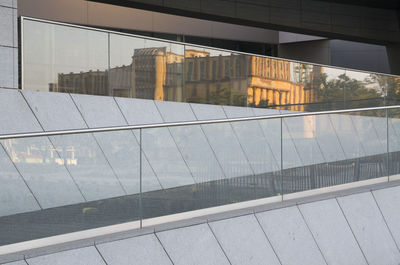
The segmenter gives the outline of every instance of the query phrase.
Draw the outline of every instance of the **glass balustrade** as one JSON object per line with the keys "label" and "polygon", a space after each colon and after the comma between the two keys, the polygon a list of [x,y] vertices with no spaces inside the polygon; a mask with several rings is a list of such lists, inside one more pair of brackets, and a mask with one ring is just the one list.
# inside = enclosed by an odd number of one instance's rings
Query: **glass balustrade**
{"label": "glass balustrade", "polygon": [[32,19],[22,18],[22,88],[28,90],[61,92],[161,100],[168,101],[280,109],[296,111],[312,111],[392,105],[398,104],[400,97],[400,77],[299,62],[206,47],[108,31]]}
{"label": "glass balustrade", "polygon": [[[125,124],[138,127],[134,130],[111,129],[113,131],[31,137],[13,138],[0,140],[0,228],[0,245],[4,245],[56,235],[133,221],[146,225],[153,218],[261,199],[269,201],[285,201],[285,196],[315,190],[326,192],[324,188],[353,183],[373,183],[398,179],[400,173],[399,108],[349,111],[321,114],[310,114],[284,110],[272,110],[255,108],[167,102],[120,98],[115,98],[114,104],[119,106],[117,113],[125,118]],[[93,116],[79,104],[86,98],[73,96],[87,121],[93,121]],[[202,122],[211,118],[222,119],[232,119],[252,116],[255,120],[224,121],[216,123]],[[142,128],[147,125],[160,124],[156,127]],[[201,122],[196,124],[184,124],[190,121]],[[88,123],[93,128],[95,123]],[[180,123],[173,126],[169,123]]]}

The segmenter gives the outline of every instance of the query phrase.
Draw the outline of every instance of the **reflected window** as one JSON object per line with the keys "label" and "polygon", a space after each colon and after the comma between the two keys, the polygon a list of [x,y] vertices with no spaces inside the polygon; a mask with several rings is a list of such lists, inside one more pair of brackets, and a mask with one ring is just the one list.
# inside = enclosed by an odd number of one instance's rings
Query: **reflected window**
{"label": "reflected window", "polygon": [[230,60],[226,60],[224,61],[225,65],[224,67],[225,69],[225,77],[229,77],[230,75]]}
{"label": "reflected window", "polygon": [[214,60],[212,63],[212,80],[216,80],[217,72],[217,62]]}
{"label": "reflected window", "polygon": [[206,69],[205,62],[203,59],[200,63],[200,78],[201,80],[205,80],[206,78]]}
{"label": "reflected window", "polygon": [[190,81],[192,80],[193,70],[193,62],[189,62],[188,67],[187,76],[187,80]]}

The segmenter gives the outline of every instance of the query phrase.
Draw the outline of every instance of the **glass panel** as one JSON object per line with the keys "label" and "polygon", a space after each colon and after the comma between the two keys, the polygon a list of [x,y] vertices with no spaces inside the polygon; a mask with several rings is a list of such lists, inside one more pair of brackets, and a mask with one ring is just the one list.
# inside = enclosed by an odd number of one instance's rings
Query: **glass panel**
{"label": "glass panel", "polygon": [[[280,173],[275,161],[271,161],[271,157],[268,152],[266,157],[262,157],[264,161],[255,155],[263,156],[264,152],[263,147],[270,149],[264,135],[260,132],[260,136],[257,132],[251,136],[244,136],[245,127],[260,128],[257,122],[242,122],[235,124],[217,124],[176,126],[169,129],[175,137],[177,144],[183,155],[181,159],[185,161],[196,177],[194,183],[182,183],[171,188],[166,188],[161,192],[143,192],[143,217],[148,218],[205,208],[250,200],[275,196],[281,194]],[[215,177],[211,175],[207,177],[205,174],[216,173],[209,170],[216,167],[216,160],[222,168],[224,175]],[[255,147],[257,143],[260,147],[254,150],[255,156],[248,157],[242,149]],[[150,143],[152,139],[146,140],[149,136],[147,129],[143,129],[143,146],[146,151],[146,144]],[[193,152],[206,150],[208,153],[210,148],[214,153],[215,157],[210,153],[209,158]],[[172,148],[159,143],[151,147],[162,152],[168,148]],[[179,166],[179,161],[171,162],[170,167]],[[235,139],[234,132],[239,132],[240,136]],[[173,182],[174,175],[167,177]],[[201,148],[199,144],[206,145]],[[207,141],[201,140],[206,137]],[[183,134],[186,133],[186,140]],[[270,167],[273,162],[274,166]]]}
{"label": "glass panel", "polygon": [[125,36],[114,34],[110,34],[110,85],[114,96],[129,97],[148,99],[176,101],[184,101],[183,88],[183,76],[184,46],[160,41],[156,41]]}
{"label": "glass panel", "polygon": [[136,80],[136,68],[134,72],[133,66],[136,62],[134,58],[135,52],[143,49],[145,40],[144,39],[114,34],[110,34],[110,67],[109,82],[111,95],[119,97],[143,97],[142,92],[137,92],[136,85],[137,81]]}
{"label": "glass panel", "polygon": [[313,111],[378,106],[386,104],[395,104],[400,98],[400,81],[399,77],[296,62],[274,58],[243,54],[239,52],[227,51],[211,48],[193,46],[114,33],[101,32],[96,30],[41,22],[24,19],[23,83],[23,89],[118,96],[168,101],[187,102],[279,109],[297,111]]}
{"label": "glass panel", "polygon": [[[231,125],[227,123],[223,123],[219,124],[209,124],[201,125],[203,131],[216,155],[217,158],[227,178],[232,178],[245,175],[251,175],[254,173],[249,163],[242,163],[247,160],[242,147],[239,142],[235,134]],[[225,119],[226,116],[222,107],[215,105],[211,106],[196,104],[192,104],[192,108],[198,120],[205,120],[214,117],[214,119]]]}
{"label": "glass panel", "polygon": [[362,108],[369,107],[380,106],[384,105],[385,89],[382,83],[379,79],[379,75],[363,72],[346,70],[346,74],[341,81],[344,83],[345,90],[345,94],[346,108]]}
{"label": "glass panel", "polygon": [[98,95],[109,95],[108,86],[108,34],[98,31],[82,29],[66,26],[55,25],[47,23],[25,20],[23,25],[24,29],[24,43],[23,48],[24,72],[23,89],[42,91],[65,92]]}
{"label": "glass panel", "polygon": [[[21,139],[2,140],[0,148],[0,161],[2,169],[0,174],[0,178],[3,184],[0,188],[0,245],[13,243],[94,228],[140,219],[139,208],[140,173],[139,168],[139,149],[137,143],[131,147],[127,147],[130,139],[134,139],[133,133],[129,131],[119,131],[105,133],[70,135],[46,137],[25,138]],[[126,166],[123,171],[112,171],[108,162],[102,155],[98,143],[103,147],[107,158],[120,159],[125,166],[130,162],[133,166]],[[154,181],[154,175],[144,174],[147,180],[143,184],[144,190],[159,190],[161,187],[147,186]],[[117,139],[126,140],[126,145],[122,145]],[[3,190],[3,185],[9,191]]]}
{"label": "glass panel", "polygon": [[[199,125],[195,125],[193,126],[188,126],[170,127],[169,130],[176,144],[196,183],[206,182],[212,180],[216,180],[225,178],[225,175],[221,167],[213,150],[209,144],[206,136],[201,126]],[[175,122],[194,121],[196,118],[189,104],[185,103],[176,104],[178,103],[169,102],[155,101],[157,107],[165,122]],[[207,167],[204,166],[205,161],[207,161]]]}
{"label": "glass panel", "polygon": [[400,174],[400,153],[399,155],[400,149],[400,109],[390,109],[392,110],[388,110],[388,113],[389,141],[388,149],[389,153],[389,175],[391,176]]}
{"label": "glass panel", "polygon": [[208,49],[185,45],[185,84],[186,98],[187,102],[215,104],[220,105],[228,105],[245,106],[247,97],[247,73],[249,57],[244,55],[240,55],[215,49]]}
{"label": "glass panel", "polygon": [[[357,181],[387,176],[386,131],[386,124],[385,111],[366,111],[341,114],[283,118],[288,125],[290,135],[296,146],[296,150],[300,152],[304,166],[295,168],[287,168],[283,170],[284,192],[294,192],[342,184]],[[283,160],[287,161],[286,155],[284,147]]]}
{"label": "glass panel", "polygon": [[380,74],[371,74],[371,79],[375,80],[379,83],[381,87],[383,87],[386,92],[386,105],[399,105],[400,99],[400,77],[398,76],[387,76]]}
{"label": "glass panel", "polygon": [[310,102],[316,102],[320,104],[311,104],[307,106],[306,110],[309,111],[328,110],[343,109],[344,93],[344,85],[342,80],[344,77],[345,71],[341,69],[333,68],[322,66],[317,66],[315,65],[311,68],[313,69],[312,73],[307,75],[307,81],[305,86],[315,91],[312,95],[314,96],[314,100]]}

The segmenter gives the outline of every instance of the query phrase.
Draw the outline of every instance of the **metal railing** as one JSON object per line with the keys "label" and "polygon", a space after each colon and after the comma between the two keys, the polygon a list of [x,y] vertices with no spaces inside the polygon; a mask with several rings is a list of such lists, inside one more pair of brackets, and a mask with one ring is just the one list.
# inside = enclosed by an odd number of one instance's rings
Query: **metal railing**
{"label": "metal railing", "polygon": [[[293,198],[303,193],[327,192],[341,185],[356,186],[360,183],[374,183],[393,180],[400,170],[400,105],[342,110],[255,116],[251,117],[135,125],[111,127],[10,134],[0,135],[0,154],[5,153],[24,181],[10,188],[10,199],[14,193],[25,194],[11,190],[25,184],[38,205],[12,214],[3,214],[0,199],[0,245],[13,243],[71,232],[134,221],[138,221],[139,227],[146,226],[152,218],[201,210],[207,213],[207,209],[263,199],[276,202]],[[42,229],[42,220],[48,220],[54,229]],[[26,200],[19,207],[26,209]],[[0,164],[6,161],[0,155]],[[14,210],[6,207],[6,213]],[[5,166],[2,170],[12,170]],[[74,191],[73,195],[65,194]]]}

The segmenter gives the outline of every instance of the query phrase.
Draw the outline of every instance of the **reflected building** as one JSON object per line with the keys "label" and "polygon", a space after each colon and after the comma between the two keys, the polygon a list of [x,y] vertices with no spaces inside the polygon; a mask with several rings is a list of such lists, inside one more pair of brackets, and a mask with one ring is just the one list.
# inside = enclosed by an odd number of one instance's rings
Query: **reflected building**
{"label": "reflected building", "polygon": [[49,85],[49,91],[113,96],[172,101],[228,105],[262,107],[275,107],[290,105],[287,109],[298,110],[304,110],[304,104],[315,102],[317,90],[320,86],[320,77],[323,72],[323,67],[317,66],[307,67],[303,65],[283,60],[238,54],[212,56],[210,52],[193,49],[187,49],[184,56],[167,51],[167,47],[158,47],[156,48],[147,48],[135,49],[130,65],[117,66],[105,71],[94,71],[66,74],[62,73],[58,74],[58,83]]}

